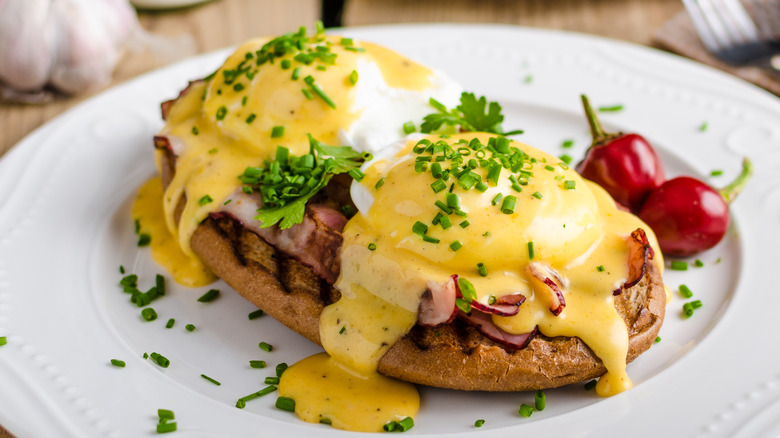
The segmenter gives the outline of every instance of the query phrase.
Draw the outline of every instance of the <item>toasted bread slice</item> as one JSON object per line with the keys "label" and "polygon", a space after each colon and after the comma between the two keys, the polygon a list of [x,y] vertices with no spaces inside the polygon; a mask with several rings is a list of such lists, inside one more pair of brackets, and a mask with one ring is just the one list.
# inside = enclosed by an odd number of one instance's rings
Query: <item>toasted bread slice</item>
{"label": "toasted bread slice", "polygon": [[[379,372],[406,381],[433,386],[463,390],[516,391],[550,388],[598,377],[606,372],[599,358],[579,338],[536,336],[525,349],[514,350],[487,339],[471,326],[457,320],[450,324],[433,328],[416,326],[384,355],[379,364]],[[341,295],[331,285],[314,274],[309,267],[277,250],[230,216],[208,218],[200,225],[191,240],[192,248],[211,270],[244,297],[284,324],[313,342],[319,343],[319,315],[325,306],[336,301]],[[642,281],[614,298],[616,308],[626,322],[630,338],[627,361],[633,360],[652,345],[663,322],[666,296],[659,269],[651,262]]]}

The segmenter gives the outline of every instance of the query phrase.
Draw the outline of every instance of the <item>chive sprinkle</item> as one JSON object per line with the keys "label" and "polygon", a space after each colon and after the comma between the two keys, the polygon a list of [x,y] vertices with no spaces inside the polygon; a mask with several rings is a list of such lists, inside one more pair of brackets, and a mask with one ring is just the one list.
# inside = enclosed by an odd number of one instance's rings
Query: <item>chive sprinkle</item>
{"label": "chive sprinkle", "polygon": [[456,240],[449,245],[452,250],[453,251],[457,251],[462,247],[462,243],[460,241]]}
{"label": "chive sprinkle", "polygon": [[296,67],[293,71],[291,77],[292,80],[296,80],[299,79],[301,73],[301,69],[300,67]]}
{"label": "chive sprinkle", "polygon": [[483,426],[485,424],[485,420],[483,419],[479,419],[475,421],[474,426],[478,428]]}
{"label": "chive sprinkle", "polygon": [[158,315],[154,309],[149,307],[150,308],[144,308],[141,313],[142,318],[147,321],[151,321],[156,320]]}
{"label": "chive sprinkle", "polygon": [[256,392],[240,398],[237,400],[236,407],[241,409],[245,407],[247,401],[251,401],[252,400],[274,392],[277,388],[274,386],[267,386],[261,390]]}
{"label": "chive sprinkle", "polygon": [[125,362],[121,360],[115,359],[111,359],[110,362],[113,366],[122,368],[126,366]]}
{"label": "chive sprinkle", "polygon": [[169,329],[173,327],[175,323],[175,319],[174,318],[170,318],[167,322],[165,327]]}
{"label": "chive sprinkle", "polygon": [[529,241],[527,244],[527,245],[529,260],[533,260],[535,256],[535,251],[533,241]]}
{"label": "chive sprinkle", "polygon": [[144,247],[149,245],[151,241],[151,237],[149,234],[145,233],[141,233],[140,235],[139,233],[139,238],[137,244],[137,246],[142,247]]}
{"label": "chive sprinkle", "polygon": [[278,397],[275,404],[276,408],[287,411],[291,412],[295,412],[295,402],[293,399],[286,397]]}
{"label": "chive sprinkle", "polygon": [[267,366],[266,362],[262,360],[250,360],[249,363],[250,367],[255,369],[264,368]]}
{"label": "chive sprinkle", "polygon": [[1,336],[0,339],[0,346],[3,346],[7,344],[7,337],[5,336]]}
{"label": "chive sprinkle", "polygon": [[283,126],[274,126],[272,129],[271,134],[271,138],[278,138],[283,136],[284,134],[285,127]]}
{"label": "chive sprinkle", "polygon": [[207,194],[205,195],[199,199],[198,204],[202,206],[209,204],[209,203],[213,202],[213,198],[209,195]]}
{"label": "chive sprinkle", "polygon": [[608,106],[602,106],[598,107],[598,111],[601,112],[616,112],[621,111],[624,109],[624,105],[620,104],[616,105]]}
{"label": "chive sprinkle", "polygon": [[403,124],[403,130],[404,134],[410,134],[416,131],[416,129],[415,125],[412,121],[408,121]]}
{"label": "chive sprinkle", "polygon": [[167,368],[170,364],[170,360],[156,352],[154,352],[149,355],[160,367]]}
{"label": "chive sprinkle", "polygon": [[387,432],[394,432],[392,431],[404,432],[409,430],[414,427],[414,422],[411,417],[407,417],[402,420],[398,421],[392,421],[388,423],[383,426],[383,430]]}
{"label": "chive sprinkle", "polygon": [[275,369],[277,377],[281,377],[288,367],[288,366],[285,362],[278,364]]}
{"label": "chive sprinkle", "polygon": [[685,298],[690,298],[694,295],[690,289],[687,285],[683,284],[682,283],[679,287],[679,291],[681,296]]}
{"label": "chive sprinkle", "polygon": [[375,243],[371,242],[373,243],[369,243],[368,246],[367,246],[370,251],[372,251],[376,250],[377,247]]}
{"label": "chive sprinkle", "polygon": [[673,260],[671,263],[671,268],[672,270],[683,271],[687,271],[688,269],[688,263],[684,261],[677,260]]}
{"label": "chive sprinkle", "polygon": [[385,182],[384,178],[380,178],[375,185],[375,189],[377,189],[377,190],[383,186]]}
{"label": "chive sprinkle", "polygon": [[206,380],[212,383],[217,386],[221,386],[221,383],[218,381],[210,377],[205,375],[206,374],[201,374],[201,377]]}
{"label": "chive sprinkle", "polygon": [[256,114],[252,113],[246,118],[245,122],[248,124],[251,124],[256,118]]}
{"label": "chive sprinkle", "polygon": [[696,259],[694,263],[694,266],[697,267],[703,267],[704,265],[704,264],[700,259]]}
{"label": "chive sprinkle", "polygon": [[705,121],[699,126],[699,131],[703,132],[707,130],[708,128],[708,123],[709,122]]}
{"label": "chive sprinkle", "polygon": [[185,327],[186,330],[190,332],[193,332],[196,328],[196,326],[192,324],[187,324]]}
{"label": "chive sprinkle", "polygon": [[264,383],[270,385],[278,385],[280,380],[279,377],[274,377],[276,376],[270,377],[271,376],[264,378]]}
{"label": "chive sprinkle", "polygon": [[714,177],[723,175],[723,170],[717,169],[710,171],[710,175]]}
{"label": "chive sprinkle", "polygon": [[177,423],[173,422],[167,423],[169,422],[162,422],[158,424],[157,423],[156,430],[158,434],[167,433],[173,432],[177,430]]}
{"label": "chive sprinkle", "polygon": [[567,190],[574,190],[576,187],[576,181],[571,180],[568,180],[564,181],[564,188]]}
{"label": "chive sprinkle", "polygon": [[253,320],[261,317],[265,314],[263,310],[259,309],[249,313],[248,318],[249,320]]}
{"label": "chive sprinkle", "polygon": [[356,70],[353,70],[350,75],[349,78],[350,83],[353,85],[355,85],[358,81],[359,78],[358,73]]}
{"label": "chive sprinkle", "polygon": [[657,336],[654,341],[654,343],[659,343],[661,340],[660,336]]}
{"label": "chive sprinkle", "polygon": [[218,109],[216,113],[216,120],[219,121],[223,120],[226,117],[228,110],[226,106],[222,105]]}
{"label": "chive sprinkle", "polygon": [[265,342],[260,342],[258,345],[260,349],[261,349],[267,352],[271,352],[273,350],[273,346]]}
{"label": "chive sprinkle", "polygon": [[488,272],[485,264],[480,262],[480,263],[477,264],[477,270],[480,276],[485,277],[488,275]]}
{"label": "chive sprinkle", "polygon": [[191,130],[192,134],[192,135],[196,136],[199,135],[199,131],[197,127],[195,126],[193,126]]}
{"label": "chive sprinkle", "polygon": [[605,267],[602,265],[598,265],[600,266],[596,266],[598,267],[596,268],[598,272],[603,272],[605,271]]}
{"label": "chive sprinkle", "polygon": [[522,416],[522,417],[527,418],[531,416],[533,412],[533,407],[524,403],[521,406],[518,413]]}
{"label": "chive sprinkle", "polygon": [[546,397],[544,391],[540,390],[539,390],[537,391],[536,391],[534,399],[535,403],[535,409],[538,411],[543,411],[545,408]]}
{"label": "chive sprinkle", "polygon": [[574,141],[570,139],[566,139],[568,140],[564,140],[561,145],[564,148],[570,148],[574,145]]}
{"label": "chive sprinkle", "polygon": [[173,411],[165,409],[158,409],[158,418],[162,420],[171,420],[175,419],[175,415]]}
{"label": "chive sprinkle", "polygon": [[516,207],[517,199],[514,195],[509,195],[504,197],[502,201],[501,209],[502,213],[506,214],[510,214],[514,213]]}
{"label": "chive sprinkle", "polygon": [[210,302],[218,298],[220,294],[220,291],[216,289],[211,289],[196,300],[199,302],[205,303]]}
{"label": "chive sprinkle", "polygon": [[119,269],[120,274],[125,274],[125,269],[123,265],[121,265],[120,264]]}

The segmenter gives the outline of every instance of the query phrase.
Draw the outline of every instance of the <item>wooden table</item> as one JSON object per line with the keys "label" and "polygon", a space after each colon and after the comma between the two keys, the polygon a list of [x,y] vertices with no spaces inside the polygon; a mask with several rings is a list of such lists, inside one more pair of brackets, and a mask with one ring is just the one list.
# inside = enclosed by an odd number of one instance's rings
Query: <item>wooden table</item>
{"label": "wooden table", "polygon": [[[418,22],[489,22],[578,31],[649,45],[654,31],[675,14],[683,10],[679,0],[346,0],[342,17],[344,26]],[[293,30],[302,25],[310,26],[320,15],[320,0],[217,0],[198,7],[165,12],[143,12],[138,15],[144,28],[157,34],[170,35],[191,34],[196,44],[195,53],[201,53],[236,44],[252,36],[276,34]],[[0,156],[38,126],[90,96],[77,96],[38,106],[0,104]],[[164,64],[147,53],[130,53],[121,60],[115,72],[113,84],[120,83],[141,73]],[[0,426],[0,438],[13,437]]]}

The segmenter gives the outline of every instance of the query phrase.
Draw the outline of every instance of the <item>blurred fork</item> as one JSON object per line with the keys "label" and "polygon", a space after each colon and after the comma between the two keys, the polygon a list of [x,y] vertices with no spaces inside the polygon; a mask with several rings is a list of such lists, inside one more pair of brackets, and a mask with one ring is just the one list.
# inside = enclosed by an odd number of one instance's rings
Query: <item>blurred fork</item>
{"label": "blurred fork", "polygon": [[775,4],[773,9],[766,5],[762,6],[759,16],[762,21],[762,30],[758,27],[739,0],[682,0],[704,45],[715,56],[733,65],[754,65],[770,69],[780,78],[780,4]]}

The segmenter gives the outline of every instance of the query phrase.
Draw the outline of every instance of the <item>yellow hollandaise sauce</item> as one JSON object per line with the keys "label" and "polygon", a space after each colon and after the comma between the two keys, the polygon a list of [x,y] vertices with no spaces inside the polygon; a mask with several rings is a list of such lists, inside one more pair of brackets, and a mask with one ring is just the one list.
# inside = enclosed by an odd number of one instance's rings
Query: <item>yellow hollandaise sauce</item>
{"label": "yellow hollandaise sauce", "polygon": [[419,409],[419,395],[414,385],[402,382],[374,373],[362,374],[342,365],[325,353],[320,353],[302,360],[286,369],[278,387],[280,396],[291,398],[296,401],[295,412],[303,420],[314,423],[326,422],[339,429],[364,432],[382,432],[385,424],[391,421],[400,421],[408,417],[414,417]]}
{"label": "yellow hollandaise sauce", "polygon": [[[407,90],[421,90],[431,86],[432,71],[389,50],[375,45],[322,34],[307,36],[303,32],[271,39],[253,39],[239,47],[207,81],[193,83],[187,93],[176,101],[169,111],[167,123],[159,135],[168,137],[176,156],[176,173],[165,192],[164,205],[169,228],[187,254],[191,254],[190,238],[200,222],[219,207],[239,185],[238,177],[247,167],[263,165],[265,160],[272,160],[278,146],[284,146],[293,155],[304,155],[310,151],[309,135],[325,144],[339,144],[339,132],[348,131],[363,111],[354,108],[357,91],[361,85],[360,73],[367,66],[376,66],[389,86]],[[177,206],[184,195],[187,203],[177,224],[175,217]]]}
{"label": "yellow hollandaise sauce", "polygon": [[[492,318],[495,325],[509,333],[522,334],[537,328],[543,335],[580,337],[603,362],[608,372],[596,385],[599,396],[612,396],[632,386],[625,370],[629,339],[626,325],[614,307],[613,291],[621,287],[628,275],[628,235],[637,228],[644,228],[652,245],[658,248],[653,233],[637,217],[617,209],[614,202],[600,187],[586,181],[557,158],[523,144],[487,134],[467,133],[444,139],[432,136],[419,141],[408,141],[395,156],[367,167],[361,188],[373,201],[349,221],[344,231],[341,274],[336,285],[344,298],[324,310],[320,322],[320,337],[327,352],[357,370],[374,370],[385,351],[414,325],[421,297],[429,281],[445,282],[453,273],[473,283],[477,301],[488,304],[500,296],[521,293],[527,298],[516,316]],[[554,301],[549,289],[530,271],[532,263],[556,274],[567,306],[556,316],[550,310]]]}
{"label": "yellow hollandaise sauce", "polygon": [[171,234],[167,226],[161,201],[163,194],[162,184],[159,177],[153,177],[144,184],[140,189],[133,204],[132,211],[133,218],[137,221],[139,234],[146,234],[151,237],[150,244],[151,252],[155,261],[166,269],[178,283],[186,286],[197,287],[209,284],[216,280],[216,276],[207,269],[199,259],[186,255],[182,250],[178,242]]}

